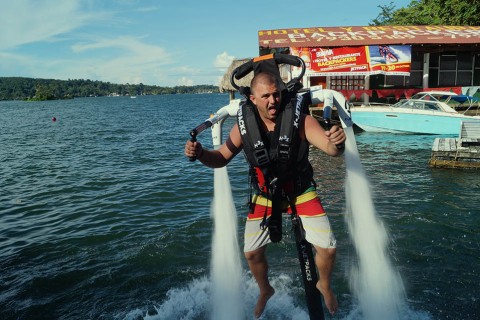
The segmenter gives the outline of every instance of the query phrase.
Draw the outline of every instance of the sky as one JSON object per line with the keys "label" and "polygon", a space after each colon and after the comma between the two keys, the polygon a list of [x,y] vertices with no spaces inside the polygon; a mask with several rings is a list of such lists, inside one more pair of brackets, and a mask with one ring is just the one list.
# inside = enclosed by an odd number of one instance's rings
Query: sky
{"label": "sky", "polygon": [[[233,59],[252,58],[258,56],[258,30],[340,26],[367,26],[380,12],[379,6],[388,3],[383,0],[304,0],[300,1],[282,0],[245,0],[241,1],[217,0],[0,0],[0,77],[23,77],[66,80],[71,79],[88,79],[123,84],[138,84],[166,86],[210,84],[217,85]],[[396,9],[407,6],[412,0],[393,0]]]}

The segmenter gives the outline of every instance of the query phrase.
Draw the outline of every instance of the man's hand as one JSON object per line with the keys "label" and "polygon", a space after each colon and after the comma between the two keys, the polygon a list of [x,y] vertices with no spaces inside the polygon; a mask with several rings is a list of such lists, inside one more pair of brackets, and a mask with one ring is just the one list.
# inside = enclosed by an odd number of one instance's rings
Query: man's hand
{"label": "man's hand", "polygon": [[185,145],[185,150],[184,152],[186,157],[200,159],[203,154],[203,148],[201,144],[201,143],[195,141],[195,142],[188,140]]}
{"label": "man's hand", "polygon": [[333,125],[330,130],[325,131],[325,133],[331,143],[335,144],[339,149],[343,148],[346,137],[344,130],[340,127],[336,125]]}

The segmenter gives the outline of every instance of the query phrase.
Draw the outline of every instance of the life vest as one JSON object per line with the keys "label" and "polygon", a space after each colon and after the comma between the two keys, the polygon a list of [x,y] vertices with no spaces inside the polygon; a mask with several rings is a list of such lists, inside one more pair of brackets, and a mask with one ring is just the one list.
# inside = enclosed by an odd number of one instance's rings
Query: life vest
{"label": "life vest", "polygon": [[257,191],[268,197],[274,192],[268,188],[276,181],[276,188],[281,187],[284,194],[296,195],[300,194],[313,183],[313,170],[308,159],[309,142],[301,138],[299,130],[303,119],[302,114],[305,109],[305,96],[293,94],[286,97],[287,102],[280,107],[280,112],[276,120],[275,130],[267,134],[261,127],[257,109],[250,100],[243,101],[238,112],[237,120],[242,140],[244,152],[248,162],[253,169],[254,178],[252,183]]}
{"label": "life vest", "polygon": [[[269,229],[269,235],[272,242],[279,242],[282,236],[281,200],[285,197],[289,200],[300,194],[307,188],[313,184],[313,170],[308,160],[308,154],[309,144],[305,139],[301,139],[299,130],[303,119],[302,114],[309,102],[304,98],[310,95],[298,95],[297,93],[302,87],[300,80],[305,71],[305,65],[301,59],[294,59],[281,55],[276,56],[272,54],[259,57],[248,62],[234,70],[230,82],[247,98],[240,106],[237,118],[245,155],[251,167],[250,180],[252,187],[272,202],[271,216],[267,219],[266,211],[261,226]],[[246,87],[238,88],[232,78],[240,79],[252,70],[255,75],[262,72],[269,73],[276,77],[278,81],[278,88],[282,93],[282,101],[276,121],[274,131],[268,134],[262,129],[260,116],[257,109],[249,99],[250,88]],[[286,84],[282,81],[277,62],[298,66],[302,66],[301,75],[291,80]],[[250,193],[250,205],[252,205],[252,197]]]}

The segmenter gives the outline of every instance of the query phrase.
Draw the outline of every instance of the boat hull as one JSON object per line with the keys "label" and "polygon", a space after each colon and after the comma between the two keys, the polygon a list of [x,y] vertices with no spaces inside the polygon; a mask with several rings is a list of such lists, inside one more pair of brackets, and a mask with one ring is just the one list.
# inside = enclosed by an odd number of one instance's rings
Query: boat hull
{"label": "boat hull", "polygon": [[381,132],[404,133],[427,134],[442,134],[449,135],[454,134],[458,135],[460,131],[462,121],[470,121],[477,122],[480,126],[480,117],[465,116],[460,114],[448,114],[432,111],[433,112],[423,111],[422,113],[414,112],[409,112],[409,110],[401,110],[402,112],[391,110],[393,108],[384,108],[373,110],[376,108],[354,108],[350,110],[352,121],[361,129],[368,132]]}

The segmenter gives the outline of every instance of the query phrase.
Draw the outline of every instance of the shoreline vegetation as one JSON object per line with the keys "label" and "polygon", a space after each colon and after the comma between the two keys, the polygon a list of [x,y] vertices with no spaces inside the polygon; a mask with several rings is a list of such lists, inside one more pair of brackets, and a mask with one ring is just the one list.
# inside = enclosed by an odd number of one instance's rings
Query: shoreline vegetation
{"label": "shoreline vegetation", "polygon": [[19,77],[0,77],[0,101],[5,100],[14,100],[35,101],[56,100],[71,99],[79,97],[120,96],[158,95],[169,94],[193,94],[216,93],[220,92],[218,86],[210,85],[181,86],[167,87],[139,84],[116,84],[108,82],[78,79],[68,80],[43,79]]}

